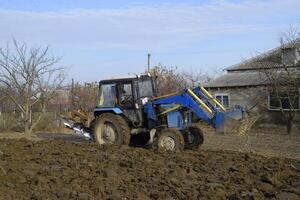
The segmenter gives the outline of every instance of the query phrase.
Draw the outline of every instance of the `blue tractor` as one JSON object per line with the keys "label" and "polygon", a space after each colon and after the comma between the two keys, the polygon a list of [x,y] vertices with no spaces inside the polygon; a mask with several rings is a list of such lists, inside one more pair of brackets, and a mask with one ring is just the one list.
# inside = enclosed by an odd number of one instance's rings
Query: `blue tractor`
{"label": "blue tractor", "polygon": [[[159,149],[174,151],[186,149],[197,149],[204,141],[204,136],[202,130],[196,122],[200,120],[206,122],[220,132],[224,131],[226,123],[232,123],[243,118],[243,110],[238,108],[231,112],[227,112],[221,103],[220,103],[202,87],[198,87],[191,89],[184,89],[180,92],[162,96],[158,96],[155,78],[148,75],[130,77],[105,80],[100,81],[99,88],[100,93],[97,105],[94,111],[94,119],[90,124],[89,129],[78,129],[85,136],[94,140],[100,144],[113,144],[117,145],[126,144],[134,146],[141,145],[155,146]],[[75,126],[67,125],[75,130]]]}

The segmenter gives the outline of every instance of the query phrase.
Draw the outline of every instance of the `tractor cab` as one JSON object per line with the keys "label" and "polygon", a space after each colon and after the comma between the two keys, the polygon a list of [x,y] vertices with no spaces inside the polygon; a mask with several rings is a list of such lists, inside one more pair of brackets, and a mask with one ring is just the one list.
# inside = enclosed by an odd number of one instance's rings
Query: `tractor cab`
{"label": "tractor cab", "polygon": [[140,76],[135,76],[118,78],[108,79],[100,81],[99,88],[99,97],[97,105],[94,112],[95,117],[105,112],[111,112],[117,114],[124,114],[130,121],[135,122],[142,122],[141,106],[150,98],[156,96],[156,89],[154,79],[149,75],[142,75]]}

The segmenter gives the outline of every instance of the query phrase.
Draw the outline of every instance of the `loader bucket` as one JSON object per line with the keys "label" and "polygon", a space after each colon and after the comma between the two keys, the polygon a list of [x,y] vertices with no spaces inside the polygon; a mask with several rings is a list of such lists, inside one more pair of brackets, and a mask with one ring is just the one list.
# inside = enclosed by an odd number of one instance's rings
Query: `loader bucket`
{"label": "loader bucket", "polygon": [[216,123],[216,129],[217,133],[230,133],[234,131],[241,123],[244,118],[244,111],[242,107],[238,106],[236,106],[233,111],[219,113],[216,117],[215,121]]}

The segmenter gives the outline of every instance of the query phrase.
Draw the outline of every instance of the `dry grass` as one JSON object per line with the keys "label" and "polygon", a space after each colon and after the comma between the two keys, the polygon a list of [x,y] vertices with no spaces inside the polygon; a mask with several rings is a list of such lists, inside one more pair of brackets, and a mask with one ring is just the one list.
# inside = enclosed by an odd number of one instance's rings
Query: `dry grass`
{"label": "dry grass", "polygon": [[[2,113],[0,117],[0,132],[22,132],[23,130],[20,115],[11,113]],[[61,126],[60,117],[58,112],[46,112],[40,121],[35,128],[34,131],[52,131],[56,132],[57,131],[61,131]],[[34,118],[37,118],[40,113],[34,113]]]}

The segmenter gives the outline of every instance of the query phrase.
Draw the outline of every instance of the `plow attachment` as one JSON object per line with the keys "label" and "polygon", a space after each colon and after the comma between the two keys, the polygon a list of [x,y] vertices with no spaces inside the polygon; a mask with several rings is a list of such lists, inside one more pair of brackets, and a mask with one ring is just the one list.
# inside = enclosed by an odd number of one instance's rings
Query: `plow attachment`
{"label": "plow attachment", "polygon": [[[74,110],[70,112],[70,116],[68,118],[64,117],[61,117],[61,119],[66,128],[68,128],[75,131],[73,132],[78,135],[83,137],[88,140],[92,140],[91,131],[90,129],[85,126],[85,125],[89,120],[88,116],[88,112],[83,111],[79,110]],[[79,119],[80,122],[76,122],[76,119]]]}
{"label": "plow attachment", "polygon": [[91,134],[89,129],[84,126],[83,124],[79,123],[74,123],[76,122],[69,120],[65,120],[64,118],[63,123],[64,124],[66,128],[68,128],[75,131],[73,132],[78,135],[83,137],[88,140],[92,140]]}

